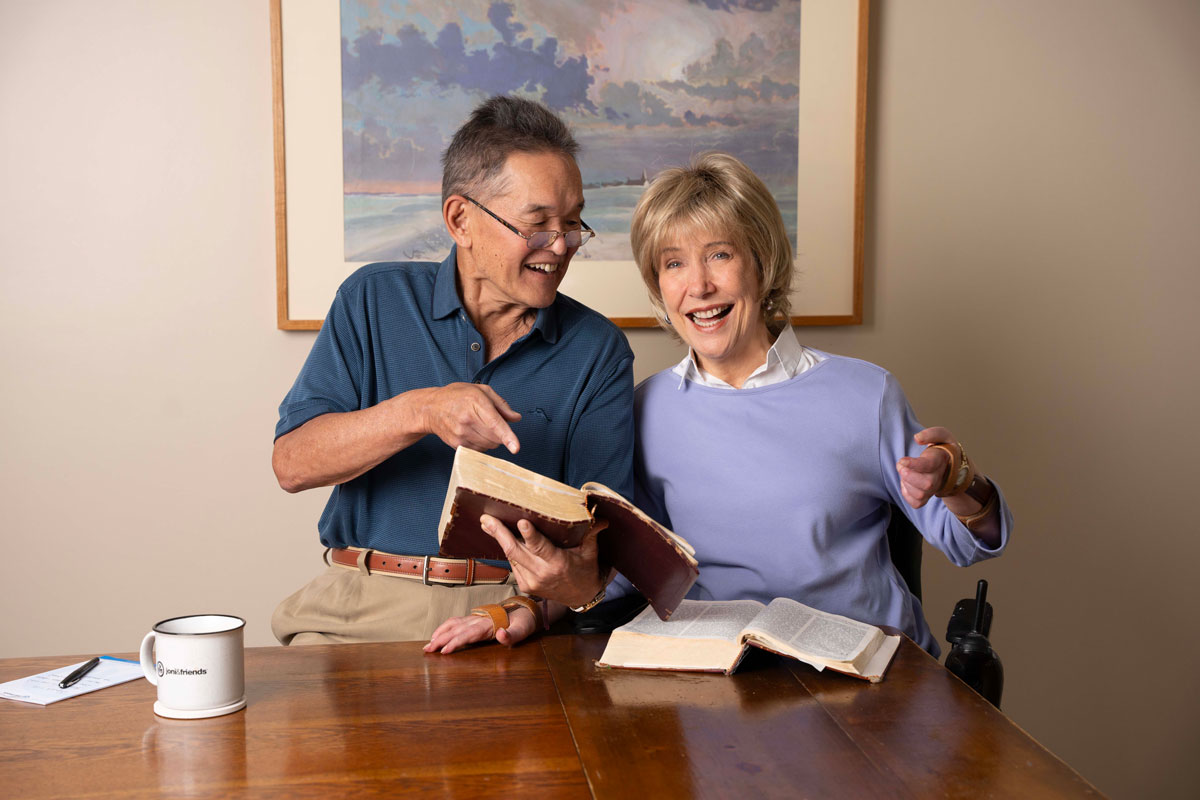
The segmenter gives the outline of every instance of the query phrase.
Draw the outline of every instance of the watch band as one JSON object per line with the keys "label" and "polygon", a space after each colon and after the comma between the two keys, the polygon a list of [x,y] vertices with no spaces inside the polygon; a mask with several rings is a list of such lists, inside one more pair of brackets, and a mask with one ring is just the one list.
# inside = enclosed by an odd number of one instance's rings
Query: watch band
{"label": "watch band", "polygon": [[993,491],[992,495],[979,511],[974,514],[967,516],[959,516],[958,518],[973,534],[975,531],[975,525],[987,519],[995,510],[998,505],[998,492]]}
{"label": "watch band", "polygon": [[969,486],[965,489],[964,494],[965,494],[978,502],[985,507],[995,494],[995,488],[985,476],[976,473],[973,478]]}

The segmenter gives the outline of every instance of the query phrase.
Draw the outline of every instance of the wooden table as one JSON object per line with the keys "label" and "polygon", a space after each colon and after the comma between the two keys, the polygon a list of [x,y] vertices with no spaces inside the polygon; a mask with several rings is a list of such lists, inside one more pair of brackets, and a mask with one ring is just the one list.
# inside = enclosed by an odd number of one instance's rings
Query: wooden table
{"label": "wooden table", "polygon": [[[141,680],[42,707],[0,700],[0,797],[367,797],[419,792],[433,796],[672,798],[679,797],[980,797],[1099,796],[1094,788],[906,639],[883,684],[873,685],[755,652],[734,676],[597,670],[593,665],[605,642],[604,636],[550,636],[512,650],[491,645],[448,656],[422,654],[419,643],[253,648],[246,652],[247,709],[209,720],[179,721],[155,717],[151,709],[155,689]],[[0,682],[59,667],[82,658],[56,657],[0,660]]]}

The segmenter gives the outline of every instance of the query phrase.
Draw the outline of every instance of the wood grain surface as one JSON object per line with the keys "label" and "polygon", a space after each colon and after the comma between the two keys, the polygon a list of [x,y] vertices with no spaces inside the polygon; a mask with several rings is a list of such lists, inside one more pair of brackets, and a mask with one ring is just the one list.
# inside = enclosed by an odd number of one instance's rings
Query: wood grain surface
{"label": "wood grain surface", "polygon": [[[513,650],[488,645],[447,656],[423,654],[420,642],[247,649],[247,709],[224,717],[184,722],[153,715],[154,686],[139,680],[44,707],[0,700],[0,796],[25,798],[258,797],[375,797],[418,792],[438,797],[656,798],[661,797],[1098,797],[1095,789],[906,638],[884,682],[875,685],[753,652],[735,676],[596,669],[605,636],[548,636]],[[0,682],[63,666],[86,656],[0,659]]]}

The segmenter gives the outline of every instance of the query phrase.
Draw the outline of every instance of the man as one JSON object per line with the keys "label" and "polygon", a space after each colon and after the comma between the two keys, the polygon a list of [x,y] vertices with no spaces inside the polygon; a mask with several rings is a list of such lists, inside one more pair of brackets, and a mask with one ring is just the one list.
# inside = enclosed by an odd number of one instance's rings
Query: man
{"label": "man", "polygon": [[285,491],[334,486],[318,527],[331,566],[277,607],[271,624],[282,644],[427,639],[442,620],[513,595],[518,588],[579,608],[601,596],[604,582],[597,571],[594,534],[574,551],[558,550],[533,533],[514,577],[503,564],[436,558],[437,528],[455,446],[487,451],[503,446],[512,461],[574,486],[593,479],[632,495],[632,353],[620,331],[601,315],[556,292],[574,254],[592,234],[581,217],[584,204],[575,140],[563,122],[539,103],[496,96],[479,106],[455,135],[443,158],[442,218],[455,244],[443,263],[396,262],[367,265],[342,284],[300,375],[281,405],[273,456],[275,474]]}

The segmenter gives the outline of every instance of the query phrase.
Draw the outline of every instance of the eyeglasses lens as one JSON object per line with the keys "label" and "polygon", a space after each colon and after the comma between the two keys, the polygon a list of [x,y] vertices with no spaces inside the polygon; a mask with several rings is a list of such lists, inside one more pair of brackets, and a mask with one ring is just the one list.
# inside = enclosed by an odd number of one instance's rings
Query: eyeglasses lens
{"label": "eyeglasses lens", "polygon": [[565,232],[545,231],[534,233],[528,238],[527,243],[531,249],[549,249],[560,235],[563,237],[565,245],[569,248],[576,248],[581,246],[593,236],[591,231],[579,229]]}

